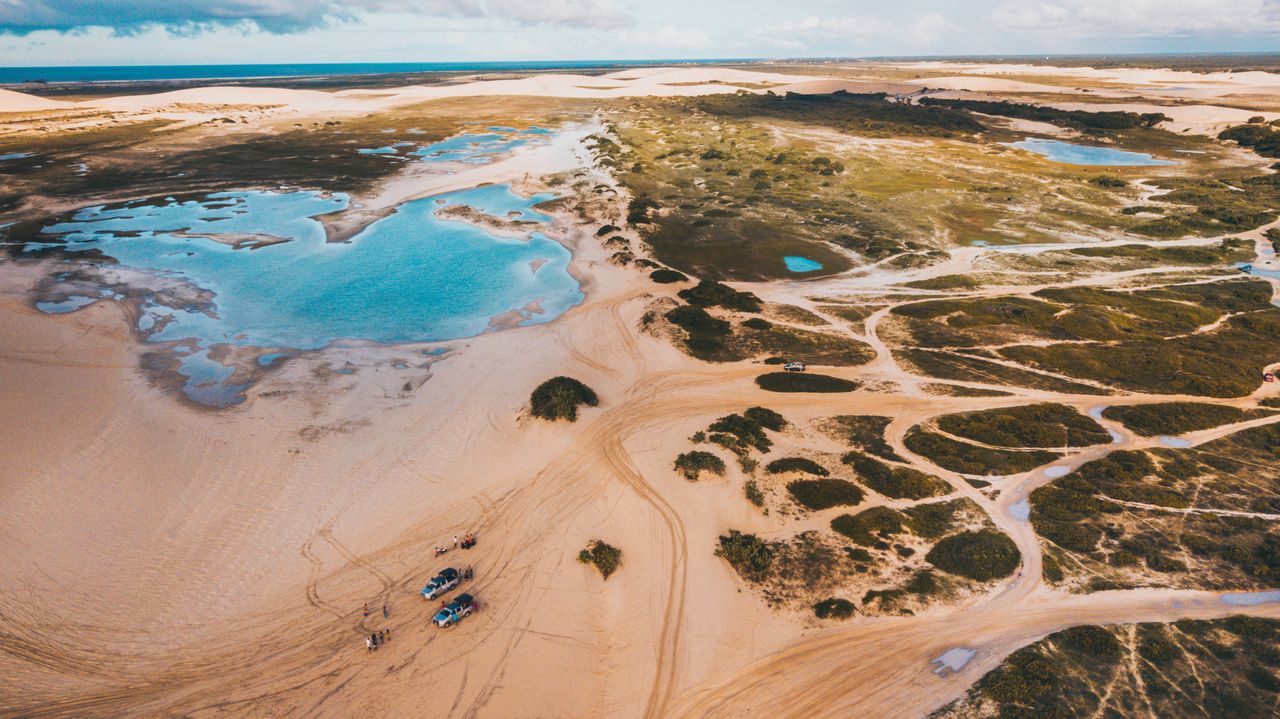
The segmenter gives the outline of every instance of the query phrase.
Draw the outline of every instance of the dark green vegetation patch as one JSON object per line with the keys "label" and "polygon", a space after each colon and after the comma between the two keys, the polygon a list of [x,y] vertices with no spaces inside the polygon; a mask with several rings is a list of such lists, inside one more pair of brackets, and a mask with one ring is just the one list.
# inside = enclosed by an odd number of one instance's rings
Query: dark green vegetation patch
{"label": "dark green vegetation patch", "polygon": [[980,132],[983,127],[966,113],[945,108],[905,103],[889,102],[885,93],[855,94],[839,91],[828,95],[788,93],[784,96],[741,93],[730,95],[715,95],[698,98],[694,103],[699,109],[711,115],[735,118],[767,118],[791,120],[805,124],[831,127],[847,133],[876,136],[913,135],[949,137]]}
{"label": "dark green vegetation patch", "polygon": [[828,477],[829,471],[815,461],[801,457],[788,457],[771,461],[766,466],[766,471],[771,474],[777,474],[791,472],[802,472],[821,477]]}
{"label": "dark green vegetation patch", "polygon": [[979,113],[1049,123],[1069,128],[1092,131],[1111,131],[1153,127],[1170,118],[1160,113],[1142,114],[1118,111],[1091,112],[1080,110],[1064,110],[1036,105],[1015,103],[1004,101],[992,101],[928,98],[923,98],[920,103],[925,106],[968,110]]}
{"label": "dark green vegetation patch", "polygon": [[892,417],[868,415],[864,416],[842,415],[824,420],[824,431],[849,444],[867,453],[893,461],[905,461],[892,448],[885,439],[885,432],[889,424],[893,421]]}
{"label": "dark green vegetation patch", "polygon": [[753,449],[765,453],[772,448],[772,440],[766,435],[765,430],[779,431],[786,427],[786,420],[778,413],[763,407],[752,407],[739,414],[727,415],[719,418],[709,426],[706,435],[706,440],[724,447],[741,456],[749,454]]}
{"label": "dark green vegetation patch", "polygon": [[991,445],[1022,448],[1047,448],[1080,447],[1111,442],[1110,434],[1092,419],[1067,406],[1051,403],[1041,403],[1013,407],[947,415],[939,418],[936,423],[940,429],[950,434]]}
{"label": "dark green vegetation patch", "polygon": [[587,547],[580,551],[577,558],[580,563],[591,564],[595,566],[605,580],[620,567],[622,551],[606,543],[602,540],[595,539]]}
{"label": "dark green vegetation patch", "polygon": [[768,577],[773,561],[773,551],[768,544],[753,534],[744,534],[736,530],[730,530],[729,534],[720,536],[716,555],[725,559],[745,580],[759,582]]}
{"label": "dark green vegetation patch", "polygon": [[1177,435],[1255,419],[1272,413],[1259,410],[1245,410],[1229,406],[1190,402],[1176,402],[1157,404],[1107,407],[1103,412],[1103,417],[1120,422],[1129,429],[1142,436]]}
{"label": "dark green vegetation patch", "polygon": [[838,479],[819,479],[817,480],[797,480],[788,484],[787,489],[795,501],[810,510],[819,511],[838,506],[855,506],[863,500],[863,492],[858,486],[846,480]]}
{"label": "dark green vegetation patch", "polygon": [[856,452],[849,452],[842,457],[842,461],[852,467],[858,474],[858,478],[868,487],[880,494],[893,499],[909,499],[916,500],[943,495],[951,492],[951,487],[945,481],[909,467],[892,467],[885,463],[867,455]]}
{"label": "dark green vegetation patch", "polygon": [[926,560],[940,570],[982,582],[1008,577],[1017,569],[1020,561],[1020,554],[1015,544],[1006,534],[993,530],[982,530],[959,533],[942,539],[926,554]]}
{"label": "dark green vegetation patch", "polygon": [[697,450],[680,454],[674,462],[675,469],[689,481],[696,481],[702,472],[706,471],[719,476],[723,476],[726,469],[724,462],[719,457],[709,452]]}
{"label": "dark green vegetation patch", "polygon": [[958,473],[982,476],[1020,474],[1058,459],[1059,454],[1040,450],[1024,451],[998,450],[957,441],[941,435],[916,428],[909,432],[904,440],[905,446],[911,451],[944,468]]}
{"label": "dark green vegetation patch", "polygon": [[856,608],[854,604],[846,599],[838,598],[830,598],[816,603],[813,608],[816,616],[820,619],[846,619],[852,616],[855,612]]}
{"label": "dark green vegetation patch", "polygon": [[1280,515],[1280,469],[1274,460],[1280,450],[1280,428],[1267,424],[1192,448],[1117,451],[1031,493],[1031,521],[1037,533],[1055,546],[1050,549],[1062,558],[1063,581],[1081,582],[1090,590],[1144,586],[1168,586],[1216,590],[1274,588],[1280,575],[1280,526],[1272,519],[1220,514],[1213,510]]}
{"label": "dark green vegetation patch", "polygon": [[707,280],[702,280],[694,287],[679,291],[679,296],[691,304],[700,307],[707,307],[718,306],[731,310],[746,312],[759,312],[762,307],[761,300],[754,294],[735,290],[728,286],[718,282]]}
{"label": "dark green vegetation patch", "polygon": [[936,712],[937,719],[988,716],[1005,719],[1156,716],[1165,719],[1274,716],[1280,681],[1276,678],[1280,661],[1280,621],[1240,616],[1210,621],[1183,620],[1170,624],[1150,623],[1104,627],[1082,626],[1057,632],[1014,653],[975,684],[964,698]]}
{"label": "dark green vegetation patch", "polygon": [[789,393],[837,393],[852,392],[860,386],[858,382],[825,375],[810,373],[800,373],[778,372],[758,376],[755,381],[760,388],[767,391]]}
{"label": "dark green vegetation patch", "polygon": [[832,529],[848,538],[857,545],[870,546],[883,539],[903,531],[908,519],[899,511],[886,507],[872,507],[856,515],[842,515],[834,519],[831,524]]}
{"label": "dark green vegetation patch", "polygon": [[683,273],[667,268],[660,268],[650,273],[649,277],[653,282],[661,284],[667,284],[687,281],[688,277]]}
{"label": "dark green vegetation patch", "polygon": [[553,421],[561,419],[576,421],[578,407],[583,404],[593,407],[598,405],[599,401],[594,391],[579,381],[569,377],[559,376],[544,382],[535,389],[531,396],[531,411],[534,416]]}

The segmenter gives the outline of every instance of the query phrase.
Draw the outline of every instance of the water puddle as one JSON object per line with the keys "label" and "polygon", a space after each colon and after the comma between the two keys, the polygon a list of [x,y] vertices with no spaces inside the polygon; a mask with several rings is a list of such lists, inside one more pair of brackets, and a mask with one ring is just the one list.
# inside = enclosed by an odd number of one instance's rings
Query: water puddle
{"label": "water puddle", "polygon": [[823,264],[802,256],[786,256],[783,258],[786,267],[790,272],[797,273],[804,273],[816,271],[823,269]]}
{"label": "water puddle", "polygon": [[1236,606],[1255,606],[1265,604],[1280,602],[1280,590],[1267,590],[1269,591],[1247,592],[1224,594],[1220,596],[1221,601],[1226,604]]}
{"label": "water puddle", "polygon": [[1052,478],[1059,478],[1068,474],[1073,470],[1069,467],[1065,466],[1050,466],[1043,471],[1045,475]]}
{"label": "water puddle", "polygon": [[1014,504],[1010,505],[1009,512],[1012,517],[1020,521],[1028,521],[1031,508],[1028,499],[1024,499]]}
{"label": "water puddle", "polygon": [[941,677],[947,677],[962,670],[977,654],[976,650],[961,647],[957,647],[947,651],[937,658],[930,662],[936,665],[932,672]]}
{"label": "water puddle", "polygon": [[1183,438],[1168,436],[1161,436],[1157,439],[1162,445],[1173,448],[1188,448],[1192,446],[1192,441]]}
{"label": "water puddle", "polygon": [[434,143],[423,145],[416,142],[402,141],[378,148],[363,148],[356,151],[362,154],[392,156],[402,158],[415,158],[431,162],[460,162],[468,164],[486,164],[521,147],[536,143],[545,143],[555,131],[533,125],[523,130],[502,126],[490,126],[484,132],[462,133]]}
{"label": "water puddle", "polygon": [[1175,161],[1155,159],[1151,154],[1120,150],[1107,147],[1074,144],[1061,141],[1035,138],[1030,138],[1014,143],[1006,143],[1008,146],[1032,152],[1057,163],[1087,166],[1165,166],[1181,164]]}

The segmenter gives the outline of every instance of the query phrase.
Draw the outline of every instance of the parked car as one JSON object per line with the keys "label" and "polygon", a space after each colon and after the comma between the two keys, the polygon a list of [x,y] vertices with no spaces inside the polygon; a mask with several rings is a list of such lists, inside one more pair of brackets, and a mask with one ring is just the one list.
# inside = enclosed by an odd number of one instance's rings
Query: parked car
{"label": "parked car", "polygon": [[430,580],[420,593],[425,599],[432,600],[438,598],[449,591],[457,587],[460,582],[461,576],[459,571],[454,568],[446,568]]}
{"label": "parked car", "polygon": [[455,600],[442,607],[431,620],[439,627],[447,627],[456,623],[465,617],[478,610],[478,605],[472,596],[464,593],[457,596]]}
{"label": "parked car", "polygon": [[807,368],[804,362],[790,362],[783,365],[783,369],[788,372],[804,372]]}

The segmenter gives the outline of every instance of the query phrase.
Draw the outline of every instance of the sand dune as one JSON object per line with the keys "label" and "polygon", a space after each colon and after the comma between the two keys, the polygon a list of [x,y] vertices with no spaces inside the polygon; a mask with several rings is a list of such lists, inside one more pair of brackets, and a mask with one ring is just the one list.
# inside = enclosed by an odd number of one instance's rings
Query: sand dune
{"label": "sand dune", "polygon": [[24,112],[44,110],[68,109],[75,106],[72,103],[48,99],[33,95],[0,88],[0,112]]}

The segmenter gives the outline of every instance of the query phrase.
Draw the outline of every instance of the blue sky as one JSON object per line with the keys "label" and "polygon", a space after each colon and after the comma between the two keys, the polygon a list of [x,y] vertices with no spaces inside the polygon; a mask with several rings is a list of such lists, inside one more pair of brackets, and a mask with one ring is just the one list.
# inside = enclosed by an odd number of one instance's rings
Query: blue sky
{"label": "blue sky", "polygon": [[1249,51],[1280,50],[1280,0],[786,0],[303,0],[0,0],[0,66],[210,63],[444,61],[908,55]]}

